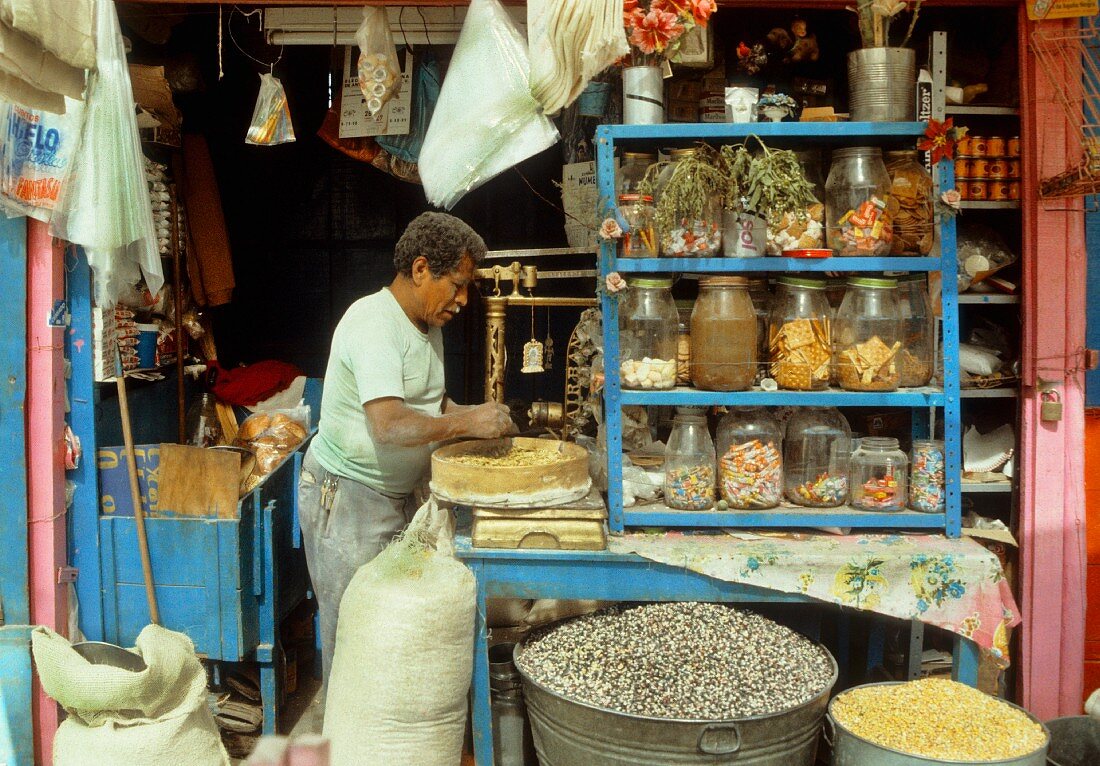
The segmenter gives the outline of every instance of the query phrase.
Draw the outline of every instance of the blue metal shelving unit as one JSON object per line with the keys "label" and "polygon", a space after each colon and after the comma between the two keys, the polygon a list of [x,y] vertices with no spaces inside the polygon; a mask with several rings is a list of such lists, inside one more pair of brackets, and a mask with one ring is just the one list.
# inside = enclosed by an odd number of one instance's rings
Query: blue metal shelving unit
{"label": "blue metal shelving unit", "polygon": [[[861,393],[836,390],[809,392],[751,390],[724,394],[680,387],[671,391],[622,391],[619,373],[618,301],[611,295],[602,294],[605,365],[605,413],[608,455],[617,457],[622,451],[622,405],[789,405],[867,407],[898,407],[914,409],[914,435],[924,435],[931,421],[930,411],[938,407],[944,410],[947,502],[945,514],[871,513],[844,507],[832,509],[787,508],[758,512],[682,512],[651,504],[636,510],[623,508],[622,460],[609,459],[608,474],[609,525],[612,533],[622,533],[626,527],[652,526],[675,527],[838,527],[938,530],[953,538],[961,535],[961,447],[958,348],[959,338],[955,223],[950,217],[939,224],[939,257],[902,257],[802,259],[767,257],[752,259],[713,258],[697,259],[619,259],[613,241],[602,244],[599,262],[601,278],[609,273],[658,273],[829,272],[938,271],[942,282],[942,346],[944,365],[944,388],[905,389],[894,392]],[[597,181],[601,198],[609,205],[615,200],[614,155],[616,144],[645,145],[650,149],[702,140],[718,143],[740,141],[752,134],[785,146],[804,143],[909,145],[926,130],[923,122],[885,123],[852,123],[805,123],[602,125],[597,130]],[[945,160],[938,167],[939,190],[954,188],[953,164]]]}

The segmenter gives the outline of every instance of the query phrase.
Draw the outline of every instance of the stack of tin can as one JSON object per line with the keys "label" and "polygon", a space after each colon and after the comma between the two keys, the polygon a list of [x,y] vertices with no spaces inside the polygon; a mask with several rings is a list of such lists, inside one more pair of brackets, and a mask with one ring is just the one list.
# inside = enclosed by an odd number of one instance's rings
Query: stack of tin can
{"label": "stack of tin can", "polygon": [[980,136],[964,136],[956,145],[955,175],[957,180],[956,185],[960,192],[963,200],[976,201],[1003,201],[1020,200],[1020,137]]}

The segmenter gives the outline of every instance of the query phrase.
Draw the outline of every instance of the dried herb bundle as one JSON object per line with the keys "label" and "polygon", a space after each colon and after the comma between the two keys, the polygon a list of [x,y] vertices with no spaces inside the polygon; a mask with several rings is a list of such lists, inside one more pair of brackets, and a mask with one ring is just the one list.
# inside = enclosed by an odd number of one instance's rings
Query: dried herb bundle
{"label": "dried herb bundle", "polygon": [[721,147],[718,153],[718,164],[724,179],[724,202],[727,209],[740,208],[764,216],[770,225],[775,225],[786,214],[805,215],[808,208],[818,202],[814,194],[814,187],[806,178],[795,151],[770,149],[757,136],[749,136],[760,146],[761,154],[754,156],[744,144]]}
{"label": "dried herb bundle", "polygon": [[[716,166],[713,149],[701,143],[694,153],[672,161],[662,161],[650,166],[640,186],[642,193],[654,196],[656,200],[656,224],[659,231],[668,231],[679,225],[682,218],[702,219],[707,206],[715,196],[723,194],[725,178]],[[670,165],[674,167],[667,183],[661,190],[659,197],[654,193],[659,175]]]}

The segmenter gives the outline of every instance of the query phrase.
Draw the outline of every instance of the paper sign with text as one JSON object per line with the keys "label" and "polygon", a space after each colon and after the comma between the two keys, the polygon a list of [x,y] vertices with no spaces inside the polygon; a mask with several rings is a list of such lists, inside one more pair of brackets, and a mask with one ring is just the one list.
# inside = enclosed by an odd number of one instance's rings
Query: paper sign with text
{"label": "paper sign with text", "polygon": [[1091,17],[1100,13],[1100,0],[1027,0],[1027,12],[1030,20],[1048,20],[1079,17]]}

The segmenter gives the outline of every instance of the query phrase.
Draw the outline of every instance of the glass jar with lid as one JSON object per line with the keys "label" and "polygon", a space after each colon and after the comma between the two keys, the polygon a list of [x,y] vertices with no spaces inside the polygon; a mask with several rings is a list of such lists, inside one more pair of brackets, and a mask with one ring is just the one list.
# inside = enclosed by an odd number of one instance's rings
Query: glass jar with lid
{"label": "glass jar with lid", "polygon": [[699,280],[699,297],[695,301],[691,319],[692,354],[690,367],[692,384],[697,388],[714,391],[732,391],[748,389],[752,384],[757,371],[757,329],[756,316],[748,290],[748,279],[741,277],[710,277]]}
{"label": "glass jar with lid", "polygon": [[[830,318],[834,329],[838,311],[847,289],[847,278],[841,278],[831,277],[826,280],[826,297],[830,310]],[[832,356],[829,384],[833,386],[839,386],[835,337],[830,339]]]}
{"label": "glass jar with lid", "polygon": [[893,221],[893,240],[890,252],[894,255],[927,255],[931,252],[934,236],[934,219],[935,187],[932,177],[920,160],[918,150],[886,151],[885,160],[886,167],[891,179],[891,196],[897,208]]}
{"label": "glass jar with lid", "polygon": [[784,484],[786,498],[797,505],[813,507],[837,507],[848,501],[849,466],[851,451],[851,430],[846,418],[834,407],[804,407],[795,411],[788,420],[784,442]]}
{"label": "glass jar with lid", "polygon": [[635,152],[622,152],[621,161],[617,176],[617,195],[644,193],[643,181],[650,167],[657,162],[658,158],[655,153]]}
{"label": "glass jar with lid", "polygon": [[749,292],[757,322],[757,374],[755,378],[756,383],[766,374],[768,356],[768,324],[772,295],[767,277],[761,278],[749,278]]}
{"label": "glass jar with lid", "polygon": [[908,503],[910,508],[917,511],[929,513],[944,513],[946,505],[945,480],[945,461],[944,442],[940,440],[918,439],[913,441],[911,453],[911,467],[908,494]]}
{"label": "glass jar with lid", "polygon": [[715,257],[721,254],[722,209],[720,189],[713,187],[712,181],[692,170],[697,154],[696,148],[671,149],[669,164],[662,169],[656,182],[655,198],[659,208],[658,223],[661,255],[672,257]]}
{"label": "glass jar with lid", "polygon": [[893,240],[893,219],[897,211],[897,201],[891,202],[890,192],[892,183],[883,161],[881,149],[877,147],[849,147],[834,151],[826,188],[826,231],[828,246],[841,256],[880,256],[890,253]]}
{"label": "glass jar with lid", "polygon": [[769,372],[780,388],[794,390],[819,390],[828,387],[831,354],[831,328],[830,313],[825,294],[825,280],[786,276],[779,279],[769,318]]}
{"label": "glass jar with lid", "polygon": [[891,512],[904,510],[908,500],[907,491],[908,458],[900,448],[896,437],[867,437],[861,438],[859,447],[851,456],[850,480],[851,490],[851,505],[859,510]]}
{"label": "glass jar with lid", "polygon": [[678,319],[676,386],[688,386],[691,382],[690,366],[691,358],[691,317],[695,302],[691,300],[676,300]]}
{"label": "glass jar with lid", "polygon": [[894,279],[857,277],[849,279],[846,293],[837,314],[834,342],[839,383],[845,390],[860,391],[891,391],[897,388],[900,380],[898,354],[902,349],[900,312],[897,295],[897,283]]}
{"label": "glass jar with lid", "polygon": [[778,421],[762,406],[732,408],[719,422],[717,434],[718,475],[721,498],[733,509],[742,510],[775,508],[783,497],[782,435]]}
{"label": "glass jar with lid", "polygon": [[646,191],[643,181],[650,166],[657,162],[657,155],[646,153],[624,152],[617,179],[617,197],[619,213],[625,224],[620,244],[620,257],[657,257],[659,253],[656,231],[656,210],[652,193]]}
{"label": "glass jar with lid", "polygon": [[927,277],[923,272],[899,276],[897,293],[901,325],[901,338],[902,346],[897,355],[900,387],[920,387],[929,384],[935,369],[934,351],[936,327],[934,313],[929,296]]}
{"label": "glass jar with lid", "polygon": [[671,293],[672,279],[665,277],[636,277],[630,281],[629,287],[619,301],[620,371],[622,386],[629,389],[669,389],[675,386],[678,330],[678,313]]}
{"label": "glass jar with lid", "polygon": [[782,255],[784,251],[821,249],[826,247],[824,225],[824,207],[825,191],[822,170],[823,162],[821,149],[808,149],[794,152],[804,177],[814,188],[815,201],[804,209],[791,213],[787,213],[771,220],[768,227],[766,250],[768,255]]}
{"label": "glass jar with lid", "polygon": [[678,407],[665,451],[663,486],[666,506],[679,510],[704,510],[713,507],[715,496],[715,453],[704,410],[690,407]]}

